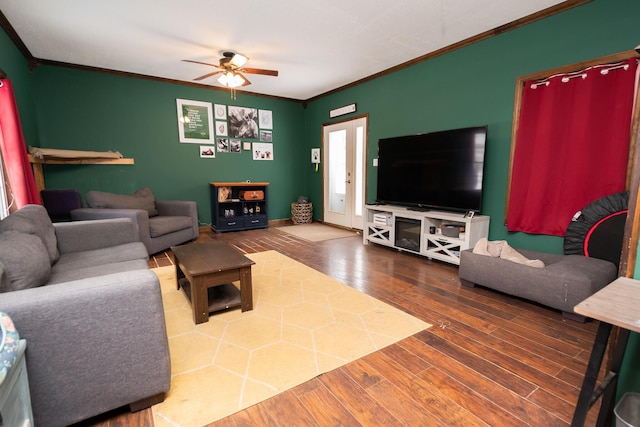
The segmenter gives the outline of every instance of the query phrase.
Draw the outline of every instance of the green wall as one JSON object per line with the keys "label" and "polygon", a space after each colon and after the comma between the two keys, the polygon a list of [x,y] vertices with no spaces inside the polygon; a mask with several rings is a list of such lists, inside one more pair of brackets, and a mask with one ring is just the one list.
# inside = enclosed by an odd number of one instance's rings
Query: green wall
{"label": "green wall", "polygon": [[[640,3],[623,0],[595,0],[590,3],[447,54],[394,73],[310,102],[306,114],[307,125],[305,139],[311,147],[321,147],[321,129],[323,124],[332,122],[327,115],[330,109],[356,102],[358,111],[351,116],[367,114],[369,118],[368,201],[374,200],[376,192],[376,168],[372,167],[372,159],[376,157],[378,138],[488,124],[489,134],[486,162],[483,213],[491,216],[490,239],[508,239],[513,246],[562,254],[562,239],[557,237],[528,235],[524,233],[508,233],[504,224],[504,218],[515,87],[516,77],[632,49],[640,43],[640,26],[636,23],[640,12]],[[321,176],[308,171],[307,175],[311,199],[321,199]]]}
{"label": "green wall", "polygon": [[[83,194],[90,190],[130,193],[141,187],[150,186],[157,198],[197,200],[201,223],[210,223],[209,182],[220,181],[270,181],[268,207],[270,220],[290,217],[290,203],[295,200],[303,189],[299,159],[304,148],[300,141],[304,128],[304,109],[300,103],[287,100],[238,94],[234,101],[229,92],[50,66],[44,66],[35,71],[36,112],[41,146],[53,148],[120,151],[126,158],[135,158],[135,165],[75,166],[45,165],[46,185],[50,188],[76,188]],[[198,157],[200,144],[179,143],[176,98],[270,110],[273,114],[273,135],[274,161],[253,161],[250,150],[239,153],[216,153],[215,159]]]}

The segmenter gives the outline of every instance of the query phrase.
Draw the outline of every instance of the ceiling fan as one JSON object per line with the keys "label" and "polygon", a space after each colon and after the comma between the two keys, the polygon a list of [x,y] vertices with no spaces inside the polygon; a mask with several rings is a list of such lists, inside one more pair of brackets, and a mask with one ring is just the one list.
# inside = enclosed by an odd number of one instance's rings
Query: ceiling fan
{"label": "ceiling fan", "polygon": [[278,71],[254,68],[248,68],[243,65],[250,59],[243,55],[229,51],[222,52],[223,57],[219,61],[219,65],[190,60],[182,60],[185,62],[200,64],[219,68],[217,70],[195,78],[196,82],[218,74],[222,74],[217,80],[222,84],[230,88],[234,88],[240,86],[246,86],[252,83],[242,74],[256,74],[272,76],[278,76]]}

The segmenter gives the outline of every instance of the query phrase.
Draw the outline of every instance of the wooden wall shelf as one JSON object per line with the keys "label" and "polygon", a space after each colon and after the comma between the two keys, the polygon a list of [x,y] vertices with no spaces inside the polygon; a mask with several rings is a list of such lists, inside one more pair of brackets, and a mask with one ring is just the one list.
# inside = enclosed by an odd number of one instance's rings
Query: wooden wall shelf
{"label": "wooden wall shelf", "polygon": [[36,185],[38,192],[45,189],[44,175],[42,166],[43,164],[58,165],[94,165],[98,164],[102,165],[111,164],[134,164],[134,159],[130,158],[91,158],[87,157],[69,158],[39,158],[29,154],[28,157],[29,161],[32,165]]}

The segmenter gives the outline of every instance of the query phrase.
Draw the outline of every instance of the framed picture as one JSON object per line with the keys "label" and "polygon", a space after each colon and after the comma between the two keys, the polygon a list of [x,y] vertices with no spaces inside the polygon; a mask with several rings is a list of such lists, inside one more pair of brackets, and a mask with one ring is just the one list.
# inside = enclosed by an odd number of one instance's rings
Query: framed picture
{"label": "framed picture", "polygon": [[226,105],[219,104],[215,104],[214,106],[215,118],[217,120],[225,120],[226,122],[227,116],[227,112]]}
{"label": "framed picture", "polygon": [[265,142],[272,142],[272,131],[268,130],[263,130],[261,129],[259,133],[260,135],[260,141]]}
{"label": "framed picture", "polygon": [[228,186],[218,187],[218,200],[222,202],[223,201],[229,200],[231,197],[231,187]]}
{"label": "framed picture", "polygon": [[176,99],[177,105],[177,109],[179,138],[181,143],[201,143],[205,142],[212,143],[214,139],[213,130],[212,104],[207,102],[195,101],[180,99]]}
{"label": "framed picture", "polygon": [[259,127],[262,129],[272,129],[273,127],[272,116],[272,111],[270,110],[259,110]]}
{"label": "framed picture", "polygon": [[202,158],[215,158],[215,146],[200,146],[200,150],[199,150],[201,159]]}
{"label": "framed picture", "polygon": [[230,139],[230,145],[229,143],[230,148],[230,152],[235,153],[240,153],[241,151],[241,140],[237,139]]}
{"label": "framed picture", "polygon": [[228,106],[229,135],[234,138],[258,139],[258,124],[257,109],[232,106]]}
{"label": "framed picture", "polygon": [[228,136],[228,132],[227,123],[226,121],[216,121],[216,136]]}
{"label": "framed picture", "polygon": [[253,156],[253,160],[273,160],[273,143],[253,143],[252,148]]}
{"label": "framed picture", "polygon": [[216,139],[217,147],[217,151],[220,152],[229,152],[229,139],[227,138],[218,138]]}

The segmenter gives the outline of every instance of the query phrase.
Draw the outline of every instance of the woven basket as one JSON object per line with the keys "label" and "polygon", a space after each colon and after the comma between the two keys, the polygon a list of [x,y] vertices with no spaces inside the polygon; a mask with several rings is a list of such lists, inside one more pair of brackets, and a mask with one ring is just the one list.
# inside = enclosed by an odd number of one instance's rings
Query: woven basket
{"label": "woven basket", "polygon": [[313,219],[313,208],[312,203],[306,203],[302,204],[293,202],[291,205],[291,219],[294,224],[304,224],[311,223]]}

